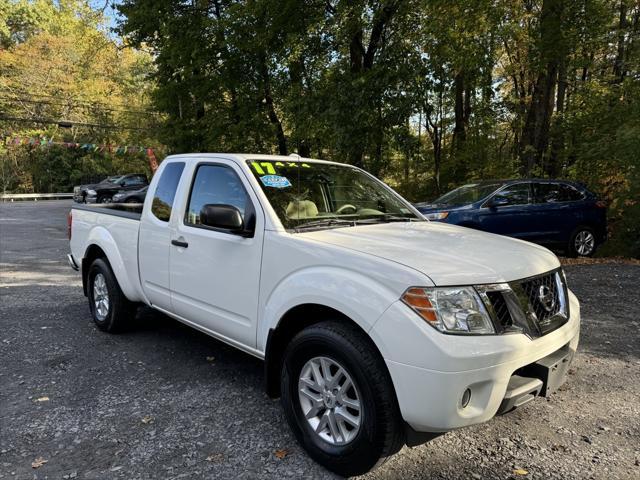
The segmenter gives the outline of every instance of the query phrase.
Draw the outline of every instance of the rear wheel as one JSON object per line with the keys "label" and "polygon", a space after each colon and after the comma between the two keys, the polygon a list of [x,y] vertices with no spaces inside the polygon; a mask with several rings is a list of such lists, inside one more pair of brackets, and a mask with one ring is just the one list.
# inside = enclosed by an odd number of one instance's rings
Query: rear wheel
{"label": "rear wheel", "polygon": [[111,203],[112,201],[112,196],[108,194],[104,194],[106,195],[100,195],[97,199],[97,203],[103,203],[101,204]]}
{"label": "rear wheel", "polygon": [[589,257],[595,253],[596,247],[596,239],[594,231],[588,227],[579,227],[574,232],[571,237],[567,248],[569,256],[574,257],[580,256]]}
{"label": "rear wheel", "polygon": [[108,263],[103,258],[98,258],[90,265],[88,276],[88,296],[90,309],[94,322],[98,328],[104,331],[112,333],[122,331],[129,322],[134,313],[135,305],[124,296]]}
{"label": "rear wheel", "polygon": [[356,328],[343,322],[329,321],[310,326],[295,336],[285,351],[281,382],[281,399],[288,422],[298,440],[313,459],[325,467],[343,476],[360,475],[376,467],[402,447],[404,440],[401,418],[390,376],[382,359],[368,337]]}

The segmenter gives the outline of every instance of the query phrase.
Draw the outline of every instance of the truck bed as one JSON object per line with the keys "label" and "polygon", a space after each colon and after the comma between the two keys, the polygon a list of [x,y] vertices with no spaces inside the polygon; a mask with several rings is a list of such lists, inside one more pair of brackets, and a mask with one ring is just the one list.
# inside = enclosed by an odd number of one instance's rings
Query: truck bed
{"label": "truck bed", "polygon": [[142,301],[143,297],[138,274],[138,240],[141,216],[143,205],[123,204],[76,205],[72,206],[71,219],[72,234],[70,240],[71,252],[76,264],[80,263],[87,254],[88,248],[93,245],[98,246],[106,255],[122,290],[131,301]]}

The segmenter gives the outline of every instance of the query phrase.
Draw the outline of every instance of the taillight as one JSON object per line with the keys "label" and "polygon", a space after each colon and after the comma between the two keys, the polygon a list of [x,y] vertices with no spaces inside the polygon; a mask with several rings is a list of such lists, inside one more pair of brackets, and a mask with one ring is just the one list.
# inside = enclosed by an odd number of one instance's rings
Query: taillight
{"label": "taillight", "polygon": [[71,240],[72,234],[72,211],[69,211],[67,218],[68,236],[69,241]]}
{"label": "taillight", "polygon": [[599,200],[595,202],[596,207],[601,208],[607,208],[607,205],[605,201]]}

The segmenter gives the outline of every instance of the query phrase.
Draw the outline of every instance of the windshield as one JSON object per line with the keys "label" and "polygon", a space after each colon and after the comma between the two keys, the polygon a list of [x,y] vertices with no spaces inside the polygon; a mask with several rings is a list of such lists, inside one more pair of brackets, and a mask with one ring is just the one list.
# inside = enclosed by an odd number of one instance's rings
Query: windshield
{"label": "windshield", "polygon": [[499,188],[503,184],[499,183],[483,183],[479,184],[470,184],[464,185],[447,193],[434,201],[435,204],[466,204],[475,202],[483,199]]}
{"label": "windshield", "polygon": [[352,166],[298,161],[293,162],[249,160],[248,164],[282,223],[286,229],[320,228],[395,221],[423,221],[412,210],[408,204],[379,181]]}
{"label": "windshield", "polygon": [[120,175],[116,176],[111,176],[103,180],[101,183],[118,183],[119,180],[124,177],[123,175]]}

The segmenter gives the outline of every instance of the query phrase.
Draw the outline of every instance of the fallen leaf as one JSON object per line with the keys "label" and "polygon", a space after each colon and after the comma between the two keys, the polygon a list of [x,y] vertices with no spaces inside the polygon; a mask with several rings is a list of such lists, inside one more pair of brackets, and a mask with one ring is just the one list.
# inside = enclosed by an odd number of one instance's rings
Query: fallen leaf
{"label": "fallen leaf", "polygon": [[523,469],[515,469],[513,472],[514,474],[519,475],[527,475],[528,473],[528,471]]}
{"label": "fallen leaf", "polygon": [[285,458],[289,453],[289,451],[285,449],[279,449],[274,452],[274,456],[275,454],[276,458],[281,459]]}
{"label": "fallen leaf", "polygon": [[208,362],[212,362],[215,361],[215,357],[213,356],[207,356],[206,359]]}
{"label": "fallen leaf", "polygon": [[41,397],[35,400],[37,402],[46,402],[50,400],[48,396],[44,396],[42,397]]}
{"label": "fallen leaf", "polygon": [[41,457],[37,457],[32,463],[32,468],[36,469],[39,468],[48,462],[48,461]]}
{"label": "fallen leaf", "polygon": [[153,423],[154,420],[152,416],[147,415],[141,419],[142,423],[147,424]]}
{"label": "fallen leaf", "polygon": [[213,463],[220,463],[224,460],[224,455],[221,453],[215,453],[206,457],[206,461]]}

